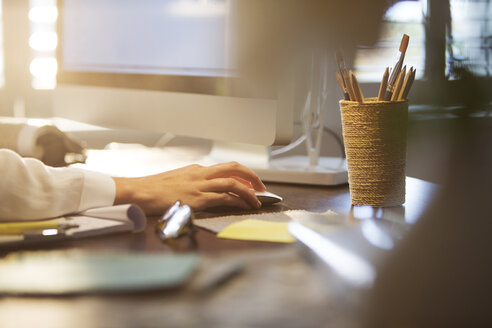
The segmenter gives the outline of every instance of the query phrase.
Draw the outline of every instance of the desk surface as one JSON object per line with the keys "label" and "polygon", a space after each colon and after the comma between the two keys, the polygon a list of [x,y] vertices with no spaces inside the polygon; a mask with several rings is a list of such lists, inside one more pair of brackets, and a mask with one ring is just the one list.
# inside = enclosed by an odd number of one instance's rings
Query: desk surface
{"label": "desk surface", "polygon": [[[335,310],[336,304],[329,296],[332,288],[322,276],[300,256],[298,245],[282,245],[273,243],[240,241],[217,239],[214,234],[200,229],[196,234],[197,250],[203,257],[203,268],[227,261],[239,260],[245,264],[244,273],[208,293],[199,293],[192,285],[177,290],[127,295],[91,295],[58,298],[6,297],[0,298],[0,326],[25,326],[74,327],[103,326],[134,327],[159,326],[263,327],[288,326],[319,327],[320,322],[342,323],[344,317]],[[329,187],[276,184],[267,184],[268,190],[284,197],[283,203],[261,209],[266,213],[290,209],[303,209],[311,211],[325,211],[329,209],[348,216],[349,220],[355,221],[370,218],[380,218],[414,224],[431,200],[438,186],[421,180],[407,178],[407,201],[404,206],[381,209],[369,207],[351,207],[348,185]],[[43,250],[78,249],[96,251],[169,252],[169,247],[161,243],[154,234],[153,225],[158,218],[152,217],[145,231],[137,234],[117,234],[64,242],[43,246]],[[209,217],[232,213],[228,212],[198,213],[197,218]]]}

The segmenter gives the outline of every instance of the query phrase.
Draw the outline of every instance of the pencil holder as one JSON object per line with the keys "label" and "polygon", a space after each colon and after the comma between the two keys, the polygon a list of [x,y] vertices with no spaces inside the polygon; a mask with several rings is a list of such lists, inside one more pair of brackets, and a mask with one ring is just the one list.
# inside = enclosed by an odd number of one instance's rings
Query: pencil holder
{"label": "pencil holder", "polygon": [[405,177],[406,155],[406,144],[408,117],[408,101],[379,101],[375,98],[366,98],[364,103],[352,101],[340,100],[340,106],[345,150],[347,161],[349,184],[352,205],[367,205],[384,207],[402,205],[405,201]]}

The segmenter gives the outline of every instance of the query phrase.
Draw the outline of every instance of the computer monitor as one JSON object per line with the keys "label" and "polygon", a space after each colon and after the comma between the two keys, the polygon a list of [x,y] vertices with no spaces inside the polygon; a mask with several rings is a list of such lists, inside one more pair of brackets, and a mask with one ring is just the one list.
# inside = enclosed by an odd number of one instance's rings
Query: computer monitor
{"label": "computer monitor", "polygon": [[[106,127],[136,129],[211,139],[215,145],[236,142],[233,146],[215,147],[211,154],[219,161],[236,160],[253,168],[264,180],[273,181],[329,185],[347,183],[347,172],[342,158],[318,159],[319,147],[315,147],[314,155],[271,160],[264,145],[288,144],[292,139],[294,113],[298,115],[304,109],[304,118],[320,130],[330,117],[309,113],[305,93],[298,93],[294,85],[296,74],[306,68],[318,90],[307,90],[311,93],[310,109],[321,108],[318,100],[312,98],[315,93],[327,98],[318,85],[331,80],[333,90],[337,90],[332,73],[324,63],[334,62],[332,49],[339,41],[354,44],[366,34],[352,28],[345,30],[347,16],[354,15],[371,27],[379,18],[372,15],[383,1],[355,6],[356,0],[220,0],[59,0],[59,35],[58,60],[59,66],[54,115]],[[319,58],[314,66],[309,63],[311,57]],[[262,146],[251,151],[251,144]],[[337,110],[331,110],[328,114],[334,116]]]}
{"label": "computer monitor", "polygon": [[292,92],[279,89],[276,94],[265,97],[246,97],[230,88],[242,77],[237,75],[230,49],[232,26],[230,0],[148,0],[144,1],[126,0],[58,0],[59,11],[58,30],[59,34],[58,61],[59,67],[55,97],[54,115],[104,127],[136,129],[218,140],[260,145],[287,144],[291,141],[293,127]]}

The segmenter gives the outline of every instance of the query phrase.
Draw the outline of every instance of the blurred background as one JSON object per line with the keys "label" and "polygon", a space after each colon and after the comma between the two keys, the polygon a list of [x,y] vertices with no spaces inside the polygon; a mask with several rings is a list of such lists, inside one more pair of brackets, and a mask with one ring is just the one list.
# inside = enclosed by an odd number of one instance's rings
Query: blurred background
{"label": "blurred background", "polygon": [[[368,96],[376,94],[384,68],[392,65],[403,33],[411,35],[405,63],[417,69],[417,78],[410,95],[410,113],[413,124],[410,134],[408,153],[408,175],[438,182],[442,180],[442,170],[447,160],[443,153],[448,146],[447,131],[462,115],[465,104],[472,102],[474,109],[473,116],[486,122],[491,113],[492,35],[492,7],[489,0],[418,0],[414,1],[359,1],[362,6],[374,7],[375,12],[384,6],[382,20],[377,32],[377,38],[370,37],[347,41],[344,49],[348,66],[353,68],[361,81],[364,94]],[[0,0],[0,116],[51,117],[57,70],[56,54],[58,39],[56,28],[58,13],[56,0]],[[333,87],[330,94],[331,102],[325,124],[341,136],[341,128],[337,101],[341,96],[333,78]],[[327,135],[323,141],[322,155],[339,156],[339,148],[333,138]],[[360,32],[380,18],[376,15],[365,22],[348,22],[346,26],[355,26],[354,30]],[[212,2],[220,0],[180,0],[192,4]],[[335,59],[331,69],[335,71]],[[304,99],[299,99],[300,108]],[[427,158],[424,164],[420,158]]]}

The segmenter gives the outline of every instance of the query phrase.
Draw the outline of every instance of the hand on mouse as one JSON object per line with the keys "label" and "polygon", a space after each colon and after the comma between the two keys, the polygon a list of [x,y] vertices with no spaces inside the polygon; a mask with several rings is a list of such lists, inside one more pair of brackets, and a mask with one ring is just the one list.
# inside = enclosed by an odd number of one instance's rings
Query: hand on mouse
{"label": "hand on mouse", "polygon": [[193,210],[198,211],[217,206],[231,206],[246,209],[259,208],[261,204],[255,195],[255,191],[266,191],[265,186],[254,172],[242,165],[234,162],[205,167],[198,165],[192,165],[155,175],[139,178],[114,178],[116,190],[115,204],[133,203],[139,205],[147,215],[160,215],[168,208],[178,200],[190,206]]}

